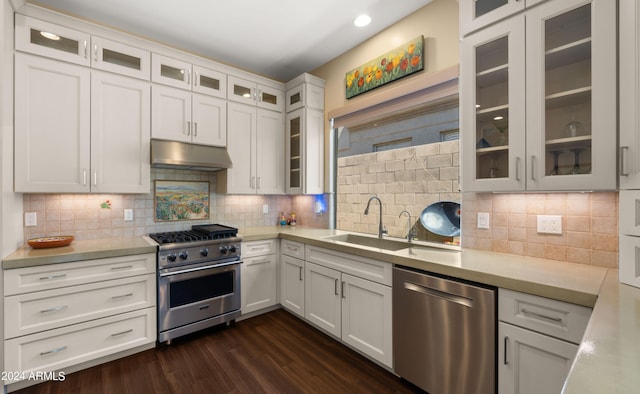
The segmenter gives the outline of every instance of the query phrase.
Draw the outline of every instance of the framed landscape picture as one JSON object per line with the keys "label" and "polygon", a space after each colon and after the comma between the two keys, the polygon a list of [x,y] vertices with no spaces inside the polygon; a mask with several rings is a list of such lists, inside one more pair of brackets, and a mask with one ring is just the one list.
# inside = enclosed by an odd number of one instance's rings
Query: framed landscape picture
{"label": "framed landscape picture", "polygon": [[155,180],[155,221],[203,220],[209,219],[209,182],[181,181],[167,181]]}

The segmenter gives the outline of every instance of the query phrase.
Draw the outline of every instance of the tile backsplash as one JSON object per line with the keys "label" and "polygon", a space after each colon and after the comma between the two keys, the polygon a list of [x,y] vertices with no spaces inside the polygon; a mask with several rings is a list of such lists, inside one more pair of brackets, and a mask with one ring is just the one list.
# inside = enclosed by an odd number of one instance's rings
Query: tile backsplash
{"label": "tile backsplash", "polygon": [[[37,216],[37,226],[23,227],[25,241],[31,238],[56,235],[72,235],[79,239],[120,238],[144,235],[148,233],[188,229],[194,224],[211,223],[220,223],[240,228],[247,227],[276,225],[281,211],[288,215],[294,211],[299,224],[311,227],[328,227],[329,217],[328,212],[318,216],[314,212],[315,201],[320,200],[326,206],[326,196],[288,196],[284,195],[254,196],[216,194],[216,173],[193,171],[158,169],[152,169],[149,194],[24,194],[24,212],[35,212]],[[162,222],[155,221],[154,187],[155,180],[200,181],[208,181],[210,186],[210,218],[206,220],[193,220]],[[124,209],[133,209],[134,221],[124,221]],[[102,208],[107,199],[111,208]],[[264,204],[268,206],[268,213],[263,213]]]}
{"label": "tile backsplash", "polygon": [[[513,194],[471,193],[467,192],[462,195],[462,216],[461,220],[462,236],[461,243],[463,247],[484,250],[613,268],[618,268],[618,192]],[[538,234],[536,215],[562,215],[562,235]],[[477,212],[490,213],[489,229],[477,229]]]}

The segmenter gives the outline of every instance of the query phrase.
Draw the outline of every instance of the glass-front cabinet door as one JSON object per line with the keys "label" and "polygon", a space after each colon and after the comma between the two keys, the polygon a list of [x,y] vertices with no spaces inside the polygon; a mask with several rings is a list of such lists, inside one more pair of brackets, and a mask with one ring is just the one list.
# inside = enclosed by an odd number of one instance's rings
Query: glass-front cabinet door
{"label": "glass-front cabinet door", "polygon": [[89,47],[90,43],[90,36],[89,34],[18,14],[15,14],[15,45],[17,50],[23,51],[64,61],[77,64],[88,66],[90,65]]}
{"label": "glass-front cabinet door", "polygon": [[144,50],[115,42],[101,37],[93,36],[91,40],[92,44],[91,52],[92,54],[92,67],[99,69],[146,80],[150,80],[150,74],[151,56],[149,51]]}
{"label": "glass-front cabinet door", "polygon": [[531,190],[578,190],[615,189],[617,184],[616,167],[617,125],[616,116],[616,29],[615,2],[599,1],[568,0],[564,1],[550,1],[535,8],[527,13],[527,145],[529,161],[527,169],[527,188]]}
{"label": "glass-front cabinet door", "polygon": [[463,191],[523,190],[525,186],[524,176],[525,144],[525,132],[524,25],[524,15],[520,15],[501,22],[462,40],[461,85],[461,120],[464,137],[462,141],[462,162]]}
{"label": "glass-front cabinet door", "polygon": [[[460,25],[461,37],[487,25],[521,11],[525,9],[525,0],[469,0],[469,1],[459,1],[460,13]],[[537,0],[528,0],[527,3]]]}

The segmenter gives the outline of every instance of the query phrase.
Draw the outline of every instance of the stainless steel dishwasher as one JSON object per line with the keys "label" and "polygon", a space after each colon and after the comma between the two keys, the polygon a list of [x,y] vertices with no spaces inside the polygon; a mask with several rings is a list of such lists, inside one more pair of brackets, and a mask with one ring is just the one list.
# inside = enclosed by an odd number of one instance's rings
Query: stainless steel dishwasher
{"label": "stainless steel dishwasher", "polygon": [[444,278],[402,267],[393,267],[393,338],[394,370],[400,376],[431,394],[445,394],[496,393],[497,387],[496,311],[497,291],[492,287]]}

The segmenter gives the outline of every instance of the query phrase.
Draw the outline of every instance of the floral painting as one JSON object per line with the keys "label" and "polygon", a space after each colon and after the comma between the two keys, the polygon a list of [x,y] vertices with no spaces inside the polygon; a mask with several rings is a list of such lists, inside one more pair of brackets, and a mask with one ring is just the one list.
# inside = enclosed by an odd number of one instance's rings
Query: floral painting
{"label": "floral painting", "polygon": [[209,219],[209,182],[171,181],[163,181],[157,180],[155,183],[155,221],[162,221],[194,220],[205,219]]}
{"label": "floral painting", "polygon": [[396,80],[421,70],[424,69],[423,36],[419,36],[405,44],[385,54],[354,69],[346,74],[346,98],[348,99]]}

